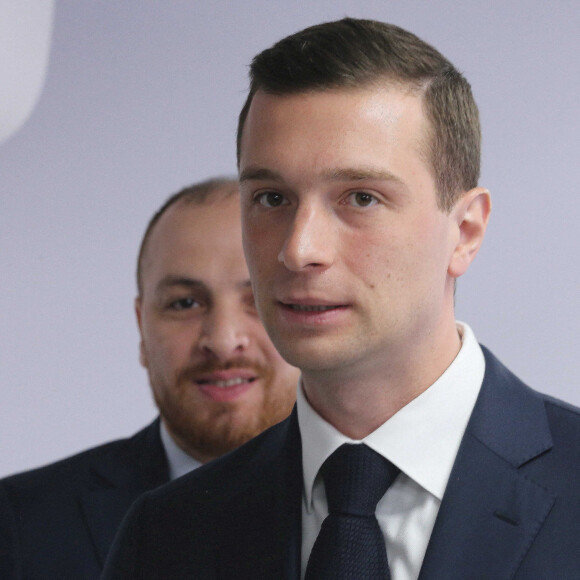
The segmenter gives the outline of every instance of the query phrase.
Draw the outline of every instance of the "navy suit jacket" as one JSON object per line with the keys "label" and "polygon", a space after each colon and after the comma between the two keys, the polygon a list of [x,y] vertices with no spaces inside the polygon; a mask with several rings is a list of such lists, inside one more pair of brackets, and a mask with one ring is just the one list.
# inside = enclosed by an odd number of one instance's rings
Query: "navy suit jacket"
{"label": "navy suit jacket", "polygon": [[0,481],[0,579],[5,580],[62,579],[87,580],[99,578],[109,549],[117,529],[130,505],[141,494],[168,481],[168,468],[159,433],[159,422],[157,420],[131,438],[108,443],[45,467],[9,477]]}
{"label": "navy suit jacket", "polygon": [[[419,580],[568,580],[580,578],[580,410],[529,389],[485,349],[486,371],[483,385],[460,447],[424,559]],[[300,565],[302,478],[300,438],[295,411],[289,418],[232,453],[168,485],[141,497],[127,515],[110,553],[103,578],[107,580],[175,578],[257,580],[299,579]]]}

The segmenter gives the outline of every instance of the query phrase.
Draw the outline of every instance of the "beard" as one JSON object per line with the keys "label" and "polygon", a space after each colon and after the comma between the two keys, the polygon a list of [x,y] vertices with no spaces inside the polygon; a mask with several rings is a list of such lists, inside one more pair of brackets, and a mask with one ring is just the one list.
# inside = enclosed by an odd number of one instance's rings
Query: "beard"
{"label": "beard", "polygon": [[[153,388],[154,398],[161,415],[168,430],[178,445],[191,456],[202,462],[208,461],[235,449],[271,426],[285,419],[291,411],[295,401],[296,389],[296,380],[284,383],[276,379],[274,371],[269,367],[255,363],[243,358],[237,358],[226,363],[206,362],[188,368],[179,373],[174,385],[161,389]],[[233,368],[251,369],[261,382],[262,397],[252,404],[242,400],[223,402],[199,399],[194,379],[202,374],[231,369]],[[154,377],[150,379],[154,386]]]}

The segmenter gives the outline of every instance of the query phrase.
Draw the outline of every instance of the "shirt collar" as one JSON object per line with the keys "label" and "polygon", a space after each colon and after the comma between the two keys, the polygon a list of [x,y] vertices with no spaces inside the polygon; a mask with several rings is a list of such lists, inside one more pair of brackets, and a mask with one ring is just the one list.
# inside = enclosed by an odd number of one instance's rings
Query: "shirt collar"
{"label": "shirt collar", "polygon": [[[463,323],[456,323],[462,338],[462,344],[458,355],[438,380],[377,429],[361,441],[388,459],[410,478],[436,497],[441,501],[462,438],[481,386],[485,370],[485,361],[481,350],[470,327]],[[312,510],[312,492],[315,479],[322,464],[341,444],[348,442],[355,442],[341,433],[317,414],[309,404],[300,386],[297,396],[297,409],[299,426],[302,440],[304,489],[307,510]]]}
{"label": "shirt collar", "polygon": [[175,442],[169,433],[162,419],[160,425],[160,436],[167,457],[170,480],[175,479],[199,467],[201,463],[182,450]]}

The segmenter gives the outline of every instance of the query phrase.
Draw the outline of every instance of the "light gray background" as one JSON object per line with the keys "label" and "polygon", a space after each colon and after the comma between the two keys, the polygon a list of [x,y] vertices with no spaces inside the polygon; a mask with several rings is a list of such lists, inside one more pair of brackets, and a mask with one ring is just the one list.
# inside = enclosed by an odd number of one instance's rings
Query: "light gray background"
{"label": "light gray background", "polygon": [[414,31],[448,56],[470,78],[480,107],[484,130],[483,184],[492,189],[494,209],[485,245],[470,272],[459,282],[457,302],[458,317],[471,323],[479,339],[525,380],[538,389],[580,404],[578,319],[580,312],[577,225],[580,215],[579,182],[580,9],[577,0],[491,2],[355,0],[329,0],[310,2],[124,0],[120,2],[64,0],[56,2],[53,43],[45,89],[32,116],[20,131],[0,147],[0,310],[1,322],[0,345],[0,475],[45,463],[106,440],[131,434],[155,415],[145,373],[137,364],[138,338],[133,312],[135,254],[145,223],[164,198],[183,186],[212,175],[235,172],[234,137],[237,114],[245,97],[247,66],[253,55],[283,36],[311,24],[348,15],[388,20]]}

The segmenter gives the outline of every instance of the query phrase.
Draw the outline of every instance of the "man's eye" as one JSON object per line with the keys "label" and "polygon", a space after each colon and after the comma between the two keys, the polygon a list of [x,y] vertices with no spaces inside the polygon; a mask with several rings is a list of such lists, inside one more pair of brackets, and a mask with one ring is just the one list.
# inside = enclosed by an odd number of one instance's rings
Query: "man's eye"
{"label": "man's eye", "polygon": [[179,311],[199,307],[200,305],[195,299],[191,298],[184,298],[173,301],[169,305],[170,309]]}
{"label": "man's eye", "polygon": [[257,196],[257,201],[262,205],[269,208],[278,207],[285,203],[285,199],[283,195],[279,193],[271,191],[273,192],[266,192],[262,193]]}
{"label": "man's eye", "polygon": [[358,192],[354,192],[349,195],[348,201],[350,205],[357,207],[367,207],[372,206],[378,203],[378,201],[372,194],[365,192],[360,191]]}

